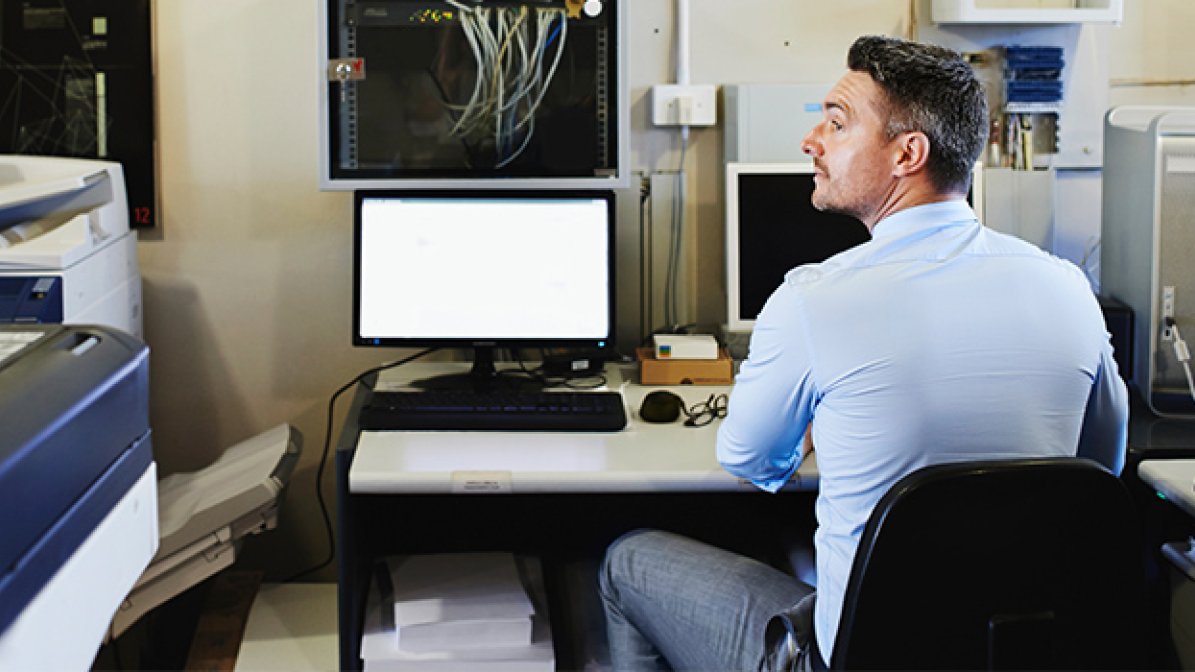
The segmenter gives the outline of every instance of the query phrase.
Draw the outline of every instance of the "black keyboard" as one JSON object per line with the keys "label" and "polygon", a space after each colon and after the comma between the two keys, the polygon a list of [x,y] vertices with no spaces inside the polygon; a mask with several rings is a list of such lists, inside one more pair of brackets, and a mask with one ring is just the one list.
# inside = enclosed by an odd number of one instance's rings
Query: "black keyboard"
{"label": "black keyboard", "polygon": [[575,392],[536,392],[429,390],[414,392],[374,392],[371,400],[360,412],[359,425],[362,430],[496,430],[519,431],[615,431],[623,429],[628,423],[621,393],[609,391]]}

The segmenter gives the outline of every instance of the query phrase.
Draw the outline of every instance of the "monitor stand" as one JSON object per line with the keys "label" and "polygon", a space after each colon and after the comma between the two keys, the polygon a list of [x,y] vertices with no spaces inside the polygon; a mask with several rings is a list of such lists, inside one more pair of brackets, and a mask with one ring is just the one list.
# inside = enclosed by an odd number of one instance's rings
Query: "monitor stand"
{"label": "monitor stand", "polygon": [[468,373],[440,375],[413,381],[409,384],[414,388],[426,390],[452,389],[479,392],[483,392],[520,390],[538,386],[533,380],[524,377],[506,376],[500,375],[494,365],[494,346],[475,346],[472,367]]}

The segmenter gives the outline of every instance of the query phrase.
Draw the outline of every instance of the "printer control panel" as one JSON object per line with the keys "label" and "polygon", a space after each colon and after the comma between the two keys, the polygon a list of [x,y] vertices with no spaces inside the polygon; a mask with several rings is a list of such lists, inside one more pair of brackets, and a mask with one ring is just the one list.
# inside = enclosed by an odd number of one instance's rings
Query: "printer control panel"
{"label": "printer control panel", "polygon": [[19,276],[0,276],[0,324],[54,324],[63,322],[63,279],[58,276],[25,275]]}

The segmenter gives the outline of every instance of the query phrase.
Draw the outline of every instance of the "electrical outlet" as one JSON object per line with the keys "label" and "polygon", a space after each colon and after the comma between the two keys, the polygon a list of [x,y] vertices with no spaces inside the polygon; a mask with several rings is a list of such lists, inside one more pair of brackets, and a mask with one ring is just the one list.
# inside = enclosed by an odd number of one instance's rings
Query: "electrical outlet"
{"label": "electrical outlet", "polygon": [[714,85],[674,85],[654,85],[651,90],[652,118],[653,124],[659,126],[712,126],[716,124],[716,91]]}
{"label": "electrical outlet", "polygon": [[[1162,302],[1162,319],[1174,317],[1175,303],[1175,289],[1172,285],[1163,287]],[[1162,339],[1165,341],[1171,341],[1174,337],[1174,329],[1163,322]]]}

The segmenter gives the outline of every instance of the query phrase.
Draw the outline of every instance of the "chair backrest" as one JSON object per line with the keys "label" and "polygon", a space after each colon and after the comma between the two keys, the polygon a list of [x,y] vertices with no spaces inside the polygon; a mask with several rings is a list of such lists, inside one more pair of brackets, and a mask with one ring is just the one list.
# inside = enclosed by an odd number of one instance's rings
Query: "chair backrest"
{"label": "chair backrest", "polygon": [[1138,520],[1126,486],[1102,466],[1080,458],[1041,459],[949,464],[926,467],[901,479],[879,502],[868,520],[853,564],[830,665],[836,669],[1127,669],[1141,665],[1140,632],[1144,569]]}

